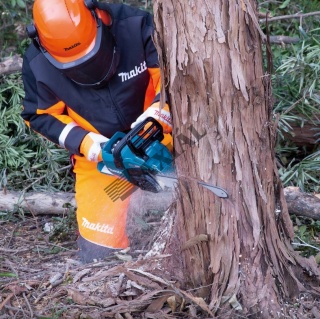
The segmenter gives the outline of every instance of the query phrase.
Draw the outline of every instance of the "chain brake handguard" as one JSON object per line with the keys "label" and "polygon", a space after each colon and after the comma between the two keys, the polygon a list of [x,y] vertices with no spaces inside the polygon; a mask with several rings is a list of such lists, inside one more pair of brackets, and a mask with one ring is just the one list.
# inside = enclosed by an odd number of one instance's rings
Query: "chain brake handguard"
{"label": "chain brake handguard", "polygon": [[[162,125],[152,117],[148,117],[143,121],[136,126],[119,141],[115,146],[113,152],[115,166],[120,169],[125,169],[124,168],[121,152],[126,145],[128,146],[133,154],[141,158],[146,161],[148,158],[145,151],[153,142],[157,140],[160,141],[164,138]],[[147,124],[151,124],[146,128],[145,128]]]}

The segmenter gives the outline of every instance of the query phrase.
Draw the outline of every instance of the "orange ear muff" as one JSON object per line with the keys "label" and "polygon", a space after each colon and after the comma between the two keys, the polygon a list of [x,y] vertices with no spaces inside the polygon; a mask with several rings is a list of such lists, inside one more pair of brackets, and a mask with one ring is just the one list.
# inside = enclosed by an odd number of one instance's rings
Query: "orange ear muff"
{"label": "orange ear muff", "polygon": [[112,21],[111,17],[107,12],[102,10],[97,9],[95,10],[97,14],[97,15],[102,21],[106,26],[110,26],[112,25]]}
{"label": "orange ear muff", "polygon": [[97,5],[96,0],[84,0],[85,6],[91,11],[94,16],[97,15],[97,17],[101,19],[103,23],[107,26],[109,26],[112,24],[112,20],[110,15],[106,12],[97,8]]}

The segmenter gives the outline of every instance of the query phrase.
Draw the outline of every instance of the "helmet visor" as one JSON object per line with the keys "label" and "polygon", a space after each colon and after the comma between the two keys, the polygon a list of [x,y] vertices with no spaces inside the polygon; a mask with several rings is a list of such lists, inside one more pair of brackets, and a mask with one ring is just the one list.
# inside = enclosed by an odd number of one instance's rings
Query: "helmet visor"
{"label": "helmet visor", "polygon": [[46,57],[49,61],[53,65],[74,82],[82,86],[89,87],[102,87],[114,74],[119,60],[115,40],[108,27],[103,24],[100,19],[97,28],[97,34],[95,44],[92,50],[84,56],[74,61],[66,63],[62,63],[53,58],[47,51],[43,52]]}

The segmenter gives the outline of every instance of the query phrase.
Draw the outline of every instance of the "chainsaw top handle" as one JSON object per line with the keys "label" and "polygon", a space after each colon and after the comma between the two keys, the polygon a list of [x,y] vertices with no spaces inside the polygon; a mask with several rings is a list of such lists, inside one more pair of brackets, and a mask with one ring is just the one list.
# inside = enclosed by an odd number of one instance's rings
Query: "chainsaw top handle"
{"label": "chainsaw top handle", "polygon": [[140,123],[139,123],[130,131],[118,142],[114,148],[113,153],[115,166],[118,168],[124,168],[121,152],[124,147],[128,145],[133,154],[147,160],[147,156],[145,151],[148,147],[153,142],[157,140],[162,141],[164,137],[163,133],[163,129],[160,123],[152,117],[149,117]]}

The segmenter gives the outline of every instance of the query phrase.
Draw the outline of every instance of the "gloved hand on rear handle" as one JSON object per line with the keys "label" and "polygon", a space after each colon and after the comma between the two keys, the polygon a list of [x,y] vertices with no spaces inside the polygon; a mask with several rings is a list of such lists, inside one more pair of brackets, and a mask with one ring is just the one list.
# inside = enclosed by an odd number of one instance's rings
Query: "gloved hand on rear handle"
{"label": "gloved hand on rear handle", "polygon": [[136,121],[131,124],[131,128],[133,128],[138,124],[145,120],[145,119],[149,117],[153,117],[155,119],[162,125],[164,134],[165,133],[171,133],[172,131],[172,125],[171,114],[169,110],[169,105],[167,104],[162,108],[164,109],[160,109],[160,102],[155,102],[157,103],[152,104],[149,108],[136,119]]}
{"label": "gloved hand on rear handle", "polygon": [[101,144],[102,144],[108,141],[109,139],[99,134],[94,133],[90,131],[84,138],[81,143],[80,148],[80,153],[85,156],[88,161],[97,162],[102,161],[102,151]]}

